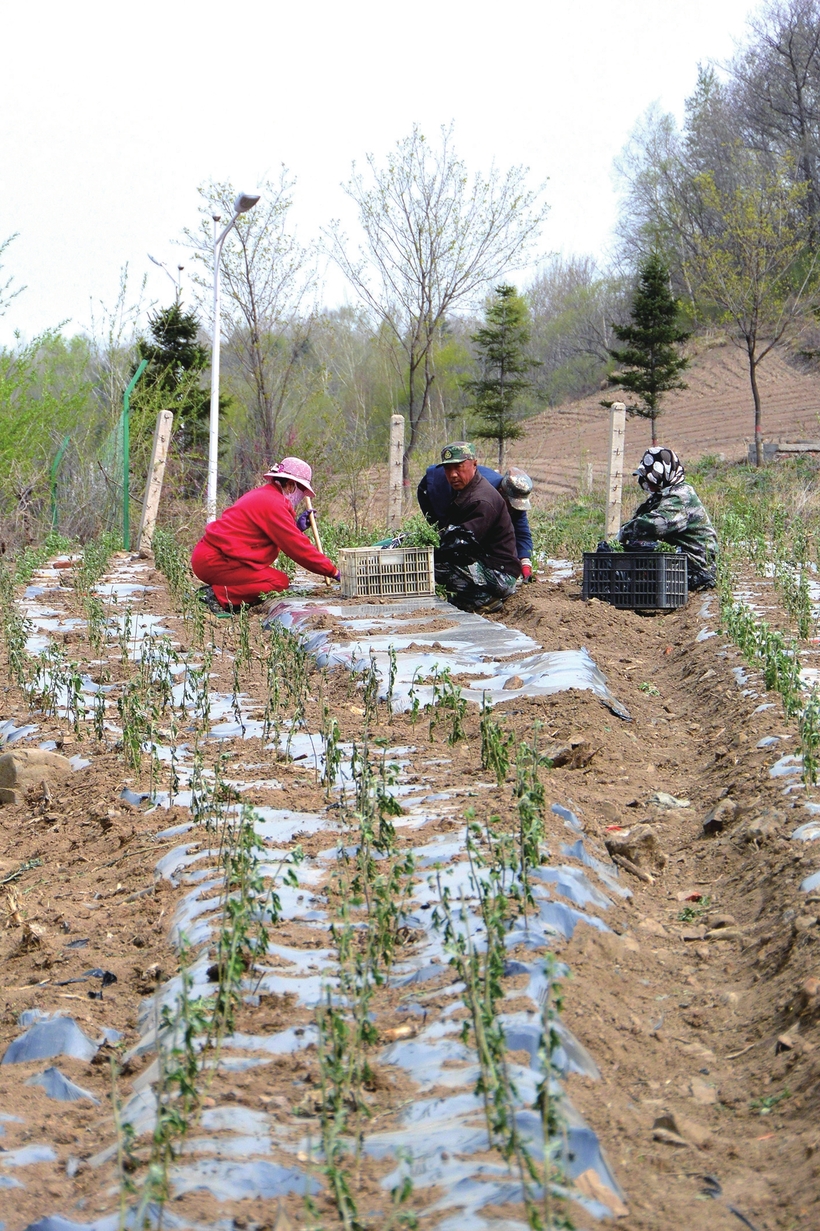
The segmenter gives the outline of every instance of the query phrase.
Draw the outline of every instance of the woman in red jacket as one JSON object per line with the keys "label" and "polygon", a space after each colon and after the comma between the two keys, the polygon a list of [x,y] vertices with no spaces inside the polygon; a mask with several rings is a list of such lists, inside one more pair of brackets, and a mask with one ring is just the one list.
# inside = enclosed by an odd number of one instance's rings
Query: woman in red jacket
{"label": "woman in red jacket", "polygon": [[192,553],[192,568],[196,577],[208,585],[200,594],[204,602],[213,609],[223,611],[244,604],[254,606],[266,592],[287,590],[289,584],[288,575],[272,566],[281,551],[308,570],[338,580],[340,574],[332,561],[317,550],[297,525],[296,510],[306,495],[313,496],[311,467],[300,459],[288,456],[265,474],[266,484],[249,491],[208,525],[204,535]]}

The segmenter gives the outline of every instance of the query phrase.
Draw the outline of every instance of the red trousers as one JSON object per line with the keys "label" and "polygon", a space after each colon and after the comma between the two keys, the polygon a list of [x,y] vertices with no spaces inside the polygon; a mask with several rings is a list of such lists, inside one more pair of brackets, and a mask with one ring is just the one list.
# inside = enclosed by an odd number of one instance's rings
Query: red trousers
{"label": "red trousers", "polygon": [[232,605],[237,607],[244,603],[252,605],[258,602],[261,594],[271,591],[286,591],[290,583],[287,574],[275,568],[228,558],[217,548],[202,539],[194,549],[191,560],[193,572],[198,579],[211,585],[219,602],[226,607]]}

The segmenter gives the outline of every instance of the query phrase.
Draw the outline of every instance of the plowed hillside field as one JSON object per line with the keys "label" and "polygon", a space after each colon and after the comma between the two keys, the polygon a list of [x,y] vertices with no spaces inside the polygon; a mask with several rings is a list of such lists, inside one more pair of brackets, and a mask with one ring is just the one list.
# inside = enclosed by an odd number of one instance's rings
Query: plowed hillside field
{"label": "plowed hillside field", "polygon": [[[709,454],[724,454],[728,460],[742,460],[753,432],[753,406],[745,355],[727,342],[700,352],[685,375],[688,389],[668,394],[665,411],[659,425],[659,442],[674,447],[687,462]],[[576,491],[587,482],[588,466],[593,466],[593,482],[605,482],[608,453],[609,412],[600,404],[602,397],[615,398],[617,393],[601,393],[546,411],[529,421],[525,435],[510,447],[509,464],[523,466],[535,481],[537,492],[547,496]],[[785,441],[820,438],[820,373],[795,368],[780,353],[773,353],[759,369],[765,439]],[[651,439],[649,421],[635,417],[626,422],[626,461],[630,470]]]}

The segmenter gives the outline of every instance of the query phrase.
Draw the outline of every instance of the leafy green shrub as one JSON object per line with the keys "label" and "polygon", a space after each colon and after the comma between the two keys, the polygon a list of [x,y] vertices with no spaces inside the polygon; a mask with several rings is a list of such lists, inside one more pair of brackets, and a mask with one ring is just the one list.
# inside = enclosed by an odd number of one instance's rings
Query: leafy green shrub
{"label": "leafy green shrub", "polygon": [[597,542],[604,538],[605,518],[602,500],[594,498],[563,497],[554,502],[548,509],[534,509],[528,517],[533,536],[535,559],[563,556],[573,559],[579,559],[584,551],[594,550]]}

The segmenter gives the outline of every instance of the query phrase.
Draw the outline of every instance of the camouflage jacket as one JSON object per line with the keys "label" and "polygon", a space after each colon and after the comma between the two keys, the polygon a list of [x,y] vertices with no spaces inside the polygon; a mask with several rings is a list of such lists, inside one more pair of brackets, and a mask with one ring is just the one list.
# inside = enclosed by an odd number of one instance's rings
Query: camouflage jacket
{"label": "camouflage jacket", "polygon": [[628,550],[631,543],[662,540],[682,550],[693,564],[705,571],[713,572],[718,551],[717,536],[708,514],[695,491],[688,483],[682,482],[666,492],[653,495],[637,508],[632,518],[622,526],[618,538]]}

